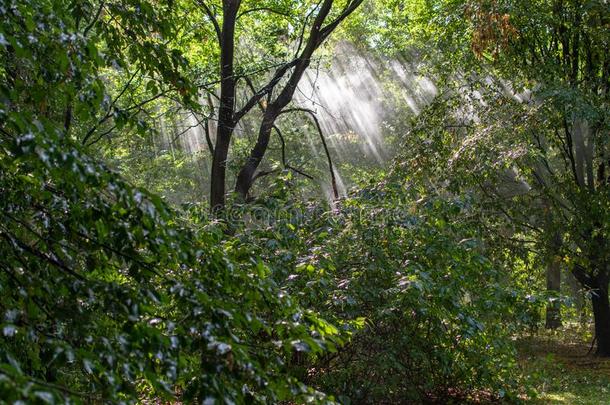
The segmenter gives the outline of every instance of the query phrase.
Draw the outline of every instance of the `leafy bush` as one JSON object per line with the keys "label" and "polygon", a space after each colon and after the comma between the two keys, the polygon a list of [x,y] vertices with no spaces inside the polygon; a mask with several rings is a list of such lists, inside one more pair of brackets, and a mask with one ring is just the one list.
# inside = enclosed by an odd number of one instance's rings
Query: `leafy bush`
{"label": "leafy bush", "polygon": [[303,305],[313,309],[339,327],[348,342],[336,352],[292,364],[310,377],[308,381],[327,392],[336,394],[342,402],[375,403],[382,401],[419,401],[452,397],[466,398],[470,395],[501,397],[513,393],[514,383],[510,371],[515,361],[508,327],[501,319],[510,316],[515,297],[503,288],[503,275],[485,256],[485,248],[474,225],[468,221],[469,204],[465,201],[434,196],[419,197],[415,191],[393,180],[359,192],[330,211],[314,204],[301,204],[286,198],[288,190],[280,183],[273,198],[261,200],[258,205],[247,209],[247,224],[238,236],[248,247],[267,259],[279,283],[287,286]]}
{"label": "leafy bush", "polygon": [[[121,94],[111,94],[102,73],[110,67],[124,76],[129,65],[170,86],[162,91],[179,93],[187,102],[192,90],[179,74],[186,68],[184,59],[162,39],[172,35],[172,2],[150,2],[135,0],[95,3],[47,0],[20,2],[1,0],[0,5],[0,191],[0,388],[0,397],[6,402],[133,402],[145,398],[173,398],[209,403],[275,402],[279,400],[323,396],[304,386],[285,367],[286,359],[302,349],[321,351],[331,344],[317,328],[322,322],[315,314],[304,311],[269,276],[265,265],[253,256],[237,251],[218,226],[194,227],[154,195],[134,187],[91,157],[76,141],[86,144],[108,128],[144,130],[137,114],[128,114],[117,101]],[[153,96],[160,90],[148,85]],[[104,24],[107,18],[118,24]]]}
{"label": "leafy bush", "polygon": [[328,345],[315,326],[321,322],[314,314],[300,310],[289,296],[272,281],[264,264],[222,239],[219,228],[187,229],[157,197],[129,186],[115,174],[82,154],[53,128],[36,121],[21,137],[1,136],[0,177],[2,223],[0,229],[2,312],[0,395],[7,400],[59,399],[69,397],[87,402],[93,399],[128,400],[144,395],[161,395],[243,402],[246,397],[263,402],[313,393],[286,373],[284,359],[298,349],[320,351]]}

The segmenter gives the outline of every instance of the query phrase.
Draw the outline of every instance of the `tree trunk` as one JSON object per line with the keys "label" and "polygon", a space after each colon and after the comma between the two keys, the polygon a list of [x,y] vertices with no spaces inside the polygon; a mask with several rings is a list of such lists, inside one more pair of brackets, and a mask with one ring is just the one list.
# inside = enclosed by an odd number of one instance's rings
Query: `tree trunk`
{"label": "tree trunk", "polygon": [[590,288],[595,327],[595,336],[597,343],[596,355],[603,357],[610,357],[610,307],[609,296],[610,270],[606,239],[599,230],[603,229],[600,223],[595,223],[594,228],[599,232],[591,232],[591,249],[589,260],[592,265],[589,279],[590,281]]}
{"label": "tree trunk", "polygon": [[219,34],[221,53],[220,63],[221,83],[221,91],[217,130],[216,143],[213,156],[211,174],[210,205],[210,209],[215,212],[223,208],[225,204],[225,194],[226,166],[230,142],[234,127],[234,118],[236,83],[234,72],[234,45],[235,25],[241,0],[223,0],[223,15],[222,30]]}
{"label": "tree trunk", "polygon": [[[336,18],[324,26],[326,19],[331,11],[334,0],[321,0],[316,7],[318,12],[311,26],[309,36],[302,51],[299,43],[297,52],[298,57],[277,72],[275,78],[269,83],[265,92],[260,94],[267,94],[269,103],[261,124],[256,145],[252,150],[248,159],[238,174],[235,190],[244,200],[248,195],[249,191],[256,177],[255,173],[267,149],[271,131],[278,116],[282,113],[282,109],[292,100],[293,95],[302,76],[309,65],[313,54],[329,35],[336,29],[339,24],[359,7],[363,0],[350,0],[345,3],[342,11]],[[271,101],[274,87],[278,84],[279,80],[289,68],[294,68],[287,82],[275,100]],[[245,105],[248,109],[260,99],[255,96]],[[234,122],[238,122],[242,115],[238,112]]]}
{"label": "tree trunk", "polygon": [[561,317],[561,302],[559,298],[561,291],[561,258],[560,253],[562,245],[562,237],[559,229],[554,223],[551,209],[552,205],[550,201],[545,200],[544,202],[546,217],[545,226],[547,234],[551,236],[549,242],[547,249],[546,262],[546,282],[547,292],[553,295],[546,308],[546,318],[545,327],[548,329],[555,329],[560,328],[562,324]]}
{"label": "tree trunk", "polygon": [[[560,257],[554,256],[547,265],[546,273],[547,287],[547,291],[555,293],[556,295],[560,295],[561,283],[561,274]],[[559,300],[554,300],[548,303],[546,311],[546,329],[555,329],[560,328],[562,324],[561,317],[561,304]]]}
{"label": "tree trunk", "polygon": [[607,271],[602,271],[593,279],[591,295],[595,327],[595,336],[597,343],[596,355],[604,357],[610,357],[610,305],[608,293],[608,285],[609,283]]}
{"label": "tree trunk", "polygon": [[610,305],[608,291],[610,276],[608,268],[604,265],[594,267],[587,272],[583,267],[578,266],[573,269],[573,273],[577,280],[586,288],[590,291],[594,317],[595,339],[597,343],[596,355],[603,357],[610,357]]}
{"label": "tree trunk", "polygon": [[570,271],[566,271],[565,279],[570,289],[575,308],[579,318],[580,325],[583,326],[586,324],[586,303],[582,287],[574,276]]}
{"label": "tree trunk", "polygon": [[272,128],[277,118],[292,99],[301,78],[311,61],[311,58],[316,49],[321,45],[325,35],[331,33],[322,34],[322,26],[332,7],[333,0],[324,0],[316,17],[311,28],[310,34],[305,47],[299,56],[295,67],[286,84],[279,94],[276,99],[269,104],[260,126],[257,142],[255,146],[250,153],[248,159],[238,174],[235,191],[245,200],[255,179],[254,175],[266,152]]}
{"label": "tree trunk", "polygon": [[210,207],[212,212],[217,212],[223,208],[225,204],[225,192],[226,164],[230,143],[230,135],[221,136],[220,129],[219,130],[213,156],[211,172]]}
{"label": "tree trunk", "polygon": [[263,158],[267,149],[271,132],[278,115],[281,110],[278,110],[276,105],[271,105],[265,112],[260,127],[256,145],[253,148],[246,162],[240,171],[237,178],[235,190],[243,200],[246,200],[254,179],[255,172]]}

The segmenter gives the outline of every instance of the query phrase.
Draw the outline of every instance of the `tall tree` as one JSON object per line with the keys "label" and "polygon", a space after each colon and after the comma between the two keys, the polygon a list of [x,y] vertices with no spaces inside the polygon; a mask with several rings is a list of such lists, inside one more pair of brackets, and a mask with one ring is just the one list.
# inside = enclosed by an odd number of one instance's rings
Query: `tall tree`
{"label": "tall tree", "polygon": [[[495,158],[503,157],[503,165],[518,167],[520,173],[537,194],[538,204],[523,205],[524,200],[514,201],[522,212],[530,211],[530,217],[520,215],[520,222],[529,227],[537,227],[536,222],[548,214],[556,232],[563,236],[562,253],[575,277],[590,294],[594,313],[597,354],[610,357],[610,306],[608,296],[610,273],[610,179],[608,171],[610,152],[610,117],[607,106],[610,101],[610,36],[607,28],[610,21],[607,2],[596,0],[540,0],[526,3],[513,0],[467,0],[457,2],[435,1],[432,8],[443,29],[440,42],[451,50],[452,59],[461,73],[470,68],[475,72],[468,80],[480,82],[478,94],[488,93],[487,103],[482,107],[479,99],[471,103],[475,110],[469,131],[479,136],[467,138],[471,145],[487,141],[487,149],[495,147]],[[496,133],[493,147],[489,145],[491,133]],[[540,239],[549,237],[542,232],[537,234]],[[504,78],[490,85],[494,78]],[[524,155],[519,148],[527,148]]]}
{"label": "tall tree", "polygon": [[[278,117],[291,100],[299,82],[310,63],[315,52],[335,29],[351,14],[356,10],[363,0],[351,0],[344,2],[329,0],[308,4],[309,11],[302,19],[302,28],[294,46],[296,47],[293,58],[278,64],[270,79],[263,85],[238,109],[236,105],[236,93],[238,81],[242,77],[235,70],[236,47],[235,43],[236,27],[239,18],[254,12],[268,12],[278,16],[286,14],[276,5],[267,3],[240,11],[242,7],[242,0],[222,0],[222,24],[216,14],[214,5],[201,0],[197,2],[214,25],[220,50],[220,94],[217,132],[212,163],[210,201],[212,212],[221,209],[225,206],[226,182],[226,165],[233,133],[236,126],[252,108],[266,97],[266,107],[260,124],[257,142],[239,173],[235,189],[241,197],[246,197],[255,178],[255,172],[264,156],[268,146],[270,134]],[[340,10],[335,10],[336,3],[344,3]],[[277,97],[272,96],[274,92],[278,93]]]}

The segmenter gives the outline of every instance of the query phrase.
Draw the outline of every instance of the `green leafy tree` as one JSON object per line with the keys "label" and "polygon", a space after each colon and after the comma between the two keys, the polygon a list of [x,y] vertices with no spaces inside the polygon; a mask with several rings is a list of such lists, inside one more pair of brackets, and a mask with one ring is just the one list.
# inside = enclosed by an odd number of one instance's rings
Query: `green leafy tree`
{"label": "green leafy tree", "polygon": [[[608,301],[609,264],[607,255],[608,249],[608,132],[608,5],[601,1],[539,1],[527,3],[512,1],[482,1],[432,2],[429,9],[434,12],[435,31],[441,54],[450,55],[444,68],[447,74],[442,75],[453,90],[439,112],[456,121],[443,124],[439,132],[445,132],[443,143],[453,142],[454,153],[470,161],[463,176],[475,180],[471,185],[493,191],[492,199],[510,208],[509,219],[526,233],[545,224],[547,232],[534,232],[538,242],[550,249],[558,234],[562,239],[561,252],[549,250],[549,258],[561,254],[582,286],[590,292],[593,307],[598,355],[610,356],[610,308]],[[506,173],[517,173],[508,183],[523,181],[532,192],[509,196],[488,185],[506,183]],[[455,122],[462,130],[453,128]]]}
{"label": "green leafy tree", "polygon": [[[214,210],[223,208],[225,204],[226,184],[226,164],[234,128],[250,110],[264,100],[265,105],[256,143],[245,163],[238,172],[235,190],[244,200],[256,178],[255,173],[267,150],[271,133],[277,119],[291,101],[298,84],[316,51],[339,25],[344,20],[358,8],[362,0],[352,0],[341,3],[329,0],[320,3],[298,2],[294,4],[286,4],[279,2],[249,4],[240,0],[228,0],[222,2],[222,6],[202,1],[198,3],[214,26],[218,41],[220,69],[220,89],[217,131],[213,154],[211,177],[210,208]],[[274,19],[278,16],[289,16],[282,24],[272,24],[282,30],[275,32],[274,38],[285,43],[285,50],[278,52],[283,58],[274,64],[276,68],[270,79],[238,108],[236,101],[237,82],[247,75],[236,70],[235,60],[240,48],[235,42],[237,30],[237,24],[240,19],[260,23],[259,19],[252,21],[250,16],[268,12]],[[285,31],[290,19],[298,21],[297,30],[291,23],[292,33]],[[216,14],[217,8],[222,10],[221,17]],[[295,15],[292,7],[303,15]],[[287,60],[289,54],[294,54]]]}

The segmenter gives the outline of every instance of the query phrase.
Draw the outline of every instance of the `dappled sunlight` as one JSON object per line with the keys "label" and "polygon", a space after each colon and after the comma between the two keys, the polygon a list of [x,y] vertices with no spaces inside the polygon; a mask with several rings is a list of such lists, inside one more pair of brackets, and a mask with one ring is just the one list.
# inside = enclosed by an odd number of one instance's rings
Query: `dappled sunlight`
{"label": "dappled sunlight", "polygon": [[[313,110],[318,119],[336,165],[335,171],[340,195],[345,197],[347,190],[339,167],[344,162],[362,158],[370,163],[382,166],[397,153],[385,138],[388,130],[385,126],[388,120],[397,118],[393,114],[409,112],[414,117],[435,98],[438,92],[432,80],[420,74],[421,64],[416,60],[408,60],[402,56],[392,59],[374,56],[372,52],[361,50],[346,41],[337,45],[332,57],[308,69],[299,84],[294,100],[296,106]],[[192,156],[201,152],[200,158],[207,166],[210,162],[205,129],[205,116],[191,112],[183,112],[180,119],[171,125],[161,116],[159,120],[161,143],[168,151],[177,148]],[[313,128],[305,132],[307,144],[315,161],[325,161],[318,132]],[[217,129],[217,104],[212,98],[201,96],[200,101],[212,115],[207,124],[210,138],[214,140]],[[235,127],[236,136],[255,136],[256,127],[250,125],[260,119],[256,109]],[[319,180],[322,194],[332,201],[332,191],[328,180]],[[355,145],[362,153],[361,157],[352,156]],[[299,118],[308,121],[306,115]]]}
{"label": "dappled sunlight", "polygon": [[577,397],[571,393],[551,394],[541,393],[541,400],[549,401],[554,404],[564,404],[562,403],[571,404],[576,404],[577,402],[575,401]]}
{"label": "dappled sunlight", "polygon": [[348,134],[355,135],[366,157],[379,163],[383,162],[393,155],[384,139],[383,124],[396,109],[395,101],[391,94],[392,88],[397,87],[401,98],[415,115],[437,95],[437,89],[431,80],[418,74],[416,70],[416,63],[393,59],[378,59],[348,43],[340,43],[330,61],[308,71],[299,86],[299,90],[295,97],[295,102],[304,107],[314,109],[317,113],[324,131],[340,160],[346,158],[342,151],[347,143],[355,141]]}

